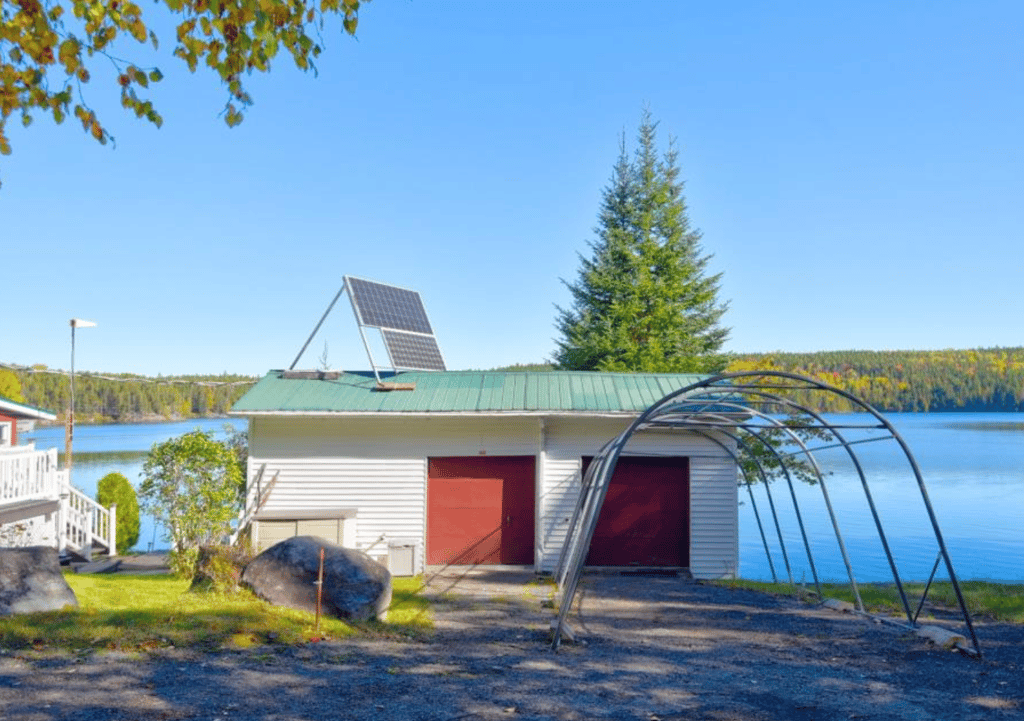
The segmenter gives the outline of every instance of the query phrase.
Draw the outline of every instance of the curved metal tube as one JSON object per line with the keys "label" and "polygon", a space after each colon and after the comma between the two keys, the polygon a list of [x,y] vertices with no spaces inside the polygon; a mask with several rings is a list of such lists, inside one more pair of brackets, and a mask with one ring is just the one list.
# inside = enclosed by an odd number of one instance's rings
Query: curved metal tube
{"label": "curved metal tube", "polygon": [[[800,427],[783,424],[754,407],[754,403],[801,414],[816,421],[805,429],[829,433],[846,452],[860,480],[909,622],[912,627],[915,621],[863,468],[852,446],[863,441],[850,441],[838,430],[845,427],[884,430],[897,442],[913,472],[960,607],[979,658],[980,646],[918,465],[905,441],[888,421],[870,405],[848,392],[814,379],[780,371],[765,370],[722,374],[690,385],[669,394],[643,412],[622,432],[603,447],[582,480],[580,495],[559,561],[558,576],[562,599],[553,647],[557,648],[565,618],[572,603],[608,485],[620,455],[631,437],[645,425],[667,425],[689,429],[715,441],[735,459],[736,455],[711,432],[726,436],[750,455],[762,475],[781,543],[781,533],[765,470],[740,432],[752,436],[773,454],[787,480],[816,584],[818,579],[785,456],[796,456],[781,453],[754,428],[765,429],[764,425],[752,426],[727,416],[721,409],[728,407],[771,424],[771,428],[784,431],[808,459],[821,485],[824,499],[860,610],[863,606],[850,561],[821,471],[812,452],[795,431]],[[827,392],[840,396],[878,421],[878,425],[844,426],[826,421],[822,415],[806,405],[771,391],[800,392]],[[773,577],[775,572],[764,531],[751,488],[752,482],[744,470],[743,475],[753,506]],[[791,584],[793,580],[783,543],[782,550]],[[750,396],[742,405],[736,397]],[[755,386],[749,379],[763,381]]]}

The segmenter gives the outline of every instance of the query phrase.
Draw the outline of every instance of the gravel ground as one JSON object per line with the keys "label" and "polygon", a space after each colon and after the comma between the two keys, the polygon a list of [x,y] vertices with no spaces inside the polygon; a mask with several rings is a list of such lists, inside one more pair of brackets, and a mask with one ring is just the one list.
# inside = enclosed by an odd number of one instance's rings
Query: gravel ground
{"label": "gravel ground", "polygon": [[665,577],[586,576],[572,622],[581,640],[554,653],[547,649],[553,610],[543,607],[551,588],[528,575],[494,571],[436,578],[427,592],[434,597],[436,630],[426,640],[360,639],[313,643],[301,648],[260,647],[212,654],[169,649],[145,655],[102,653],[77,656],[0,652],[0,717],[11,721],[185,719],[259,719],[285,721],[399,719],[413,721],[499,721],[613,719],[644,720],[831,720],[1024,719],[1024,626],[978,622],[984,661],[940,649],[904,629],[782,598]]}

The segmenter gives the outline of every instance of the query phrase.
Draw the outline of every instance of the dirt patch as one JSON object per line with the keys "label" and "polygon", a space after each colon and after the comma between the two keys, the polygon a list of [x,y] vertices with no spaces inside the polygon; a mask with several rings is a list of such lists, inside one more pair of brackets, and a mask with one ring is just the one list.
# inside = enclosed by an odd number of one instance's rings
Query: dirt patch
{"label": "dirt patch", "polygon": [[360,639],[314,643],[301,648],[264,647],[210,654],[173,650],[142,656],[103,653],[74,657],[7,653],[0,657],[0,717],[17,721],[156,719],[265,719],[271,721],[406,719],[411,721],[580,720],[588,719],[687,720],[982,719],[1024,718],[1024,626],[979,622],[978,631],[986,659],[979,661],[939,649],[914,634],[892,626],[778,597],[669,578],[585,576],[578,612],[570,618],[583,639],[552,654],[547,645],[553,610],[545,607],[552,587],[525,574],[481,572],[435,578],[427,592],[435,601],[436,630],[428,639]]}

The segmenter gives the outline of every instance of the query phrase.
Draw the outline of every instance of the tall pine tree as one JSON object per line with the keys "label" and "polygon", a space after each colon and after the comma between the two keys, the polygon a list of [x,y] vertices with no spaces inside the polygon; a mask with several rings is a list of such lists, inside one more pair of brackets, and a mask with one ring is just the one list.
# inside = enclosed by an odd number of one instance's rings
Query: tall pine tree
{"label": "tall pine tree", "polygon": [[592,257],[580,256],[581,265],[576,282],[564,282],[572,294],[572,307],[558,309],[557,327],[561,333],[553,360],[561,369],[633,372],[719,372],[726,363],[719,351],[729,332],[718,324],[728,305],[717,300],[721,274],[706,275],[709,258],[701,249],[701,233],[690,226],[674,144],[659,158],[656,134],[657,125],[644,110],[638,132],[638,147],[630,158],[623,137],[610,184],[604,189],[595,240],[590,242]]}

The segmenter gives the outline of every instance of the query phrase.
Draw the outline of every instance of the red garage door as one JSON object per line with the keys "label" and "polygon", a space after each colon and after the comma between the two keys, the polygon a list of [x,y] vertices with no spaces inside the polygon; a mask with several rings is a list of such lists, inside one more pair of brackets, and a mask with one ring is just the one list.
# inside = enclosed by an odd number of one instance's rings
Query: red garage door
{"label": "red garage door", "polygon": [[428,564],[507,564],[524,565],[533,564],[535,457],[459,457],[430,459],[428,473],[427,560]]}
{"label": "red garage door", "polygon": [[[689,488],[688,459],[681,457],[623,457],[619,459],[600,514],[586,564],[596,566],[658,566],[689,567]],[[584,472],[592,459],[584,458]]]}

